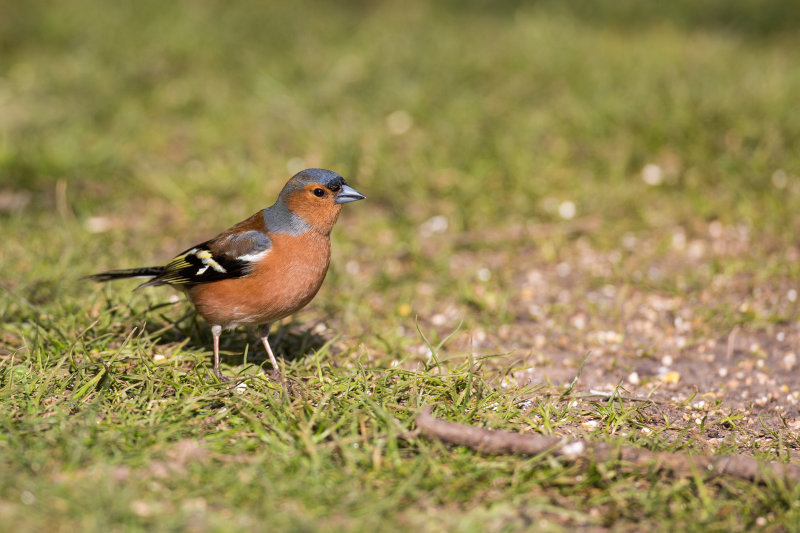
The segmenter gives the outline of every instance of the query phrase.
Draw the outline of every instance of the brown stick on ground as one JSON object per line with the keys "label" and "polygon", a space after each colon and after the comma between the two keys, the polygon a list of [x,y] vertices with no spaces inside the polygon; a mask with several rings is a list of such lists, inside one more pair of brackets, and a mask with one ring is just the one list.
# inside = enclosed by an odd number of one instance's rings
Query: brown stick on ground
{"label": "brown stick on ground", "polygon": [[484,454],[512,454],[535,455],[549,453],[570,461],[589,459],[596,461],[620,461],[629,464],[633,469],[646,470],[653,468],[670,472],[677,477],[705,471],[714,476],[724,475],[746,480],[762,482],[768,480],[782,479],[791,483],[800,482],[800,466],[775,462],[763,462],[747,456],[723,456],[691,455],[667,452],[655,452],[639,448],[602,443],[594,443],[583,440],[568,440],[557,437],[534,434],[519,434],[506,431],[485,429],[438,419],[431,415],[431,407],[424,407],[415,420],[420,432],[430,438],[453,444],[466,446]]}

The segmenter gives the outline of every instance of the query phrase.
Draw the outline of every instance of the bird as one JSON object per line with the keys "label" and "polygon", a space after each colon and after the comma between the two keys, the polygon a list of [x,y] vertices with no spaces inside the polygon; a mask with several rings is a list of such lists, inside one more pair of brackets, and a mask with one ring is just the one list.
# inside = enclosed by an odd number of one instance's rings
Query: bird
{"label": "bird", "polygon": [[282,380],[280,370],[268,339],[270,328],[273,323],[302,309],[313,299],[322,285],[330,263],[330,235],[344,204],[365,199],[363,195],[348,185],[342,176],[330,170],[311,168],[297,173],[286,182],[274,204],[261,210],[210,239],[185,250],[163,266],[111,270],[87,276],[90,281],[103,282],[126,278],[149,278],[133,290],[154,286],[167,285],[182,290],[198,312],[210,326],[213,338],[213,373],[221,381],[231,381],[219,368],[219,342],[222,331],[242,326],[256,326],[275,373]]}

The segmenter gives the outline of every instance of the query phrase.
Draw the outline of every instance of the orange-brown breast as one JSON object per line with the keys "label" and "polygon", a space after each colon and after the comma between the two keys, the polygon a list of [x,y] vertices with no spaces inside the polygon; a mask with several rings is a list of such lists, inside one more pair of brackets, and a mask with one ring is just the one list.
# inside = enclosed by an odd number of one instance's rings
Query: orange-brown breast
{"label": "orange-brown breast", "polygon": [[254,266],[253,272],[245,277],[198,285],[189,289],[189,297],[205,320],[212,325],[232,326],[240,324],[266,324],[285,317],[297,311],[309,303],[317,293],[325,277],[330,262],[330,241],[328,236],[313,230],[300,235],[271,234],[272,248],[264,259]]}

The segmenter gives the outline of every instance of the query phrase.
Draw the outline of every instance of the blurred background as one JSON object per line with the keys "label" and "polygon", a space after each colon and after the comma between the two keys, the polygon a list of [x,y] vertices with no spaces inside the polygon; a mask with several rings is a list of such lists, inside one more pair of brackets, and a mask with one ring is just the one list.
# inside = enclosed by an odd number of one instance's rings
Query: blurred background
{"label": "blurred background", "polygon": [[[491,325],[513,319],[519,312],[505,304],[521,287],[520,259],[530,258],[544,267],[565,264],[582,249],[610,255],[603,279],[679,290],[707,284],[719,272],[745,272],[761,278],[796,276],[797,215],[800,160],[800,63],[797,28],[800,6],[782,0],[678,1],[656,6],[635,1],[441,2],[177,2],[76,0],[68,2],[3,2],[0,23],[0,218],[4,239],[0,259],[3,286],[29,301],[81,310],[94,287],[77,283],[78,277],[106,268],[159,263],[271,203],[287,177],[303,167],[326,167],[343,174],[369,201],[347,208],[334,235],[333,285],[319,296],[320,310],[363,322],[377,313],[390,325],[416,315],[439,313],[437,297],[467,306],[452,315]],[[672,259],[695,243],[728,238],[742,246],[734,262],[729,254],[696,262]],[[6,299],[5,320],[21,320],[21,307]],[[128,286],[114,286],[112,293],[129,299]]]}
{"label": "blurred background", "polygon": [[[413,417],[422,403],[436,406],[437,416],[477,425],[630,444],[656,450],[735,453],[797,462],[800,242],[800,2],[783,0],[358,1],[100,0],[0,0],[0,529],[19,531],[260,530],[264,523],[286,531],[486,531],[587,529],[732,531],[796,526],[798,491],[780,482],[764,486],[668,477],[658,470],[630,477],[615,465],[561,466],[551,458],[487,457],[413,436]],[[288,177],[307,166],[340,172],[368,200],[346,206],[333,233],[333,258],[327,281],[312,304],[276,329],[273,345],[294,385],[286,390],[268,379],[251,379],[232,390],[210,377],[211,338],[201,319],[170,325],[187,311],[176,292],[164,287],[133,293],[134,281],[97,286],[79,279],[100,270],[159,264],[272,203]],[[254,334],[241,330],[222,335],[223,368],[228,375],[260,374],[266,357]]]}

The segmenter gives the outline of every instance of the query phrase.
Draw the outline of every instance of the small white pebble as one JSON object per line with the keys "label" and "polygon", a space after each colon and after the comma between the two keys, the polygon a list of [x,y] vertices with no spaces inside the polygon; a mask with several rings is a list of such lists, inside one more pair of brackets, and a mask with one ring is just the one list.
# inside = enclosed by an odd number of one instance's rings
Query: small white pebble
{"label": "small white pebble", "polygon": [[584,329],[586,326],[586,320],[584,316],[585,315],[579,314],[572,318],[571,321],[572,326],[580,330]]}
{"label": "small white pebble", "polygon": [[247,387],[247,383],[245,382],[241,382],[234,388],[235,392],[240,393],[242,393],[246,391]]}
{"label": "small white pebble", "polygon": [[138,516],[143,517],[148,517],[152,515],[153,511],[152,506],[146,502],[142,500],[135,500],[130,503],[130,508],[132,512]]}
{"label": "small white pebble", "polygon": [[785,188],[788,182],[787,173],[782,169],[778,169],[773,172],[771,177],[771,181],[776,188],[781,189]]}
{"label": "small white pebble", "polygon": [[787,293],[787,297],[788,301],[793,302],[797,301],[798,294],[796,289],[790,289]]}
{"label": "small white pebble", "polygon": [[20,498],[23,504],[27,505],[31,505],[35,503],[36,499],[35,495],[30,491],[26,490],[21,493]]}
{"label": "small white pebble", "polygon": [[491,277],[491,272],[487,267],[486,269],[485,267],[478,270],[478,279],[483,282],[484,282],[488,281]]}
{"label": "small white pebble", "polygon": [[641,176],[644,183],[651,186],[655,186],[660,185],[663,181],[663,172],[660,166],[655,164],[646,164],[642,170]]}
{"label": "small white pebble", "polygon": [[346,263],[345,268],[347,273],[351,275],[357,275],[360,271],[360,266],[358,262],[354,260],[350,260]]}
{"label": "small white pebble", "polygon": [[678,232],[672,235],[672,247],[677,250],[681,250],[685,248],[686,244],[686,235],[682,232]]}
{"label": "small white pebble", "polygon": [[701,258],[705,254],[706,248],[705,244],[703,242],[695,240],[690,243],[687,251],[687,255],[692,259],[696,260]]}
{"label": "small white pebble", "polygon": [[186,512],[201,513],[205,512],[207,508],[207,501],[203,498],[189,498],[191,499],[184,500],[181,504],[181,509]]}
{"label": "small white pebble", "polygon": [[448,218],[443,215],[437,215],[430,218],[422,224],[421,224],[419,229],[421,234],[424,236],[429,236],[434,234],[443,233],[448,230],[449,224]]}
{"label": "small white pebble", "polygon": [[568,444],[564,445],[561,449],[562,454],[570,457],[574,457],[578,456],[584,452],[585,446],[583,442],[579,441],[575,441]]}
{"label": "small white pebble", "polygon": [[408,132],[413,126],[413,118],[406,110],[396,110],[388,115],[386,118],[386,125],[389,132],[394,135],[402,135]]}
{"label": "small white pebble", "polygon": [[668,355],[666,355],[662,357],[661,362],[663,366],[668,367],[672,365],[673,364],[673,360],[672,356]]}
{"label": "small white pebble", "polygon": [[576,213],[576,208],[575,204],[571,201],[564,201],[559,205],[558,210],[559,216],[565,220],[569,220],[575,217]]}
{"label": "small white pebble", "polygon": [[637,372],[636,373],[635,371],[630,373],[627,379],[630,384],[634,385],[638,385],[640,382],[640,378]]}
{"label": "small white pebble", "polygon": [[715,220],[709,223],[708,229],[710,236],[714,239],[719,239],[723,234],[723,226],[720,222]]}
{"label": "small white pebble", "polygon": [[95,217],[90,217],[85,221],[84,226],[87,231],[94,234],[103,233],[109,231],[112,227],[112,222],[109,218],[101,216]]}
{"label": "small white pebble", "polygon": [[625,233],[622,238],[621,243],[623,247],[630,250],[636,247],[637,243],[637,237],[631,233]]}
{"label": "small white pebble", "polygon": [[436,326],[440,326],[444,325],[447,321],[447,319],[445,315],[441,313],[437,313],[431,317],[431,323]]}
{"label": "small white pebble", "polygon": [[617,295],[617,290],[615,286],[608,284],[602,287],[601,291],[604,296],[608,298],[613,298]]}

